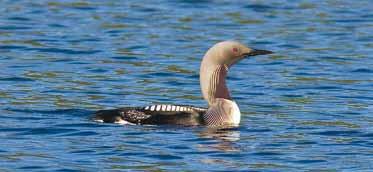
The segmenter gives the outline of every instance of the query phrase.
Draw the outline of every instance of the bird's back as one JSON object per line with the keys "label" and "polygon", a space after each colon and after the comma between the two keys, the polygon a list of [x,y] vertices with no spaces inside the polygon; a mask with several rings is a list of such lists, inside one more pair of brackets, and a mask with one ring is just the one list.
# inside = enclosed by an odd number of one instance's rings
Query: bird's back
{"label": "bird's back", "polygon": [[140,107],[127,107],[109,110],[101,110],[95,113],[93,120],[101,122],[113,123],[134,124],[147,124],[151,125],[168,124],[190,126],[199,125],[203,124],[203,119],[202,115],[205,114],[207,109],[198,107],[181,105],[150,105],[152,106]]}

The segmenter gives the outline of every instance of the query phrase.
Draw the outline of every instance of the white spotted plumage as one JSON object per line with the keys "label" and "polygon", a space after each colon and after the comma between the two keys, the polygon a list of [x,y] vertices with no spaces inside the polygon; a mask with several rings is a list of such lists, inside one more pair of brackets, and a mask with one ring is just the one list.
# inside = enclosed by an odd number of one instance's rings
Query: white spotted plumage
{"label": "white spotted plumage", "polygon": [[201,111],[206,111],[206,109],[197,107],[189,106],[169,105],[171,104],[161,104],[159,105],[154,105],[146,106],[143,108],[144,110],[155,111],[172,112],[184,112]]}
{"label": "white spotted plumage", "polygon": [[160,111],[161,107],[161,105],[156,105],[156,111]]}
{"label": "white spotted plumage", "polygon": [[171,105],[167,105],[167,106],[166,110],[169,111],[171,111]]}
{"label": "white spotted plumage", "polygon": [[150,109],[152,111],[156,110],[155,109],[155,105],[152,105]]}

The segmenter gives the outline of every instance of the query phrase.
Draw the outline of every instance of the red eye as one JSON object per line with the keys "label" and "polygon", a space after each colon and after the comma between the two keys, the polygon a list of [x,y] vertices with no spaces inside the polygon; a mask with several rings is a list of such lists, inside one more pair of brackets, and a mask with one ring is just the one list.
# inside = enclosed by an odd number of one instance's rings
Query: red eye
{"label": "red eye", "polygon": [[238,48],[234,47],[236,48],[233,48],[233,52],[236,52],[234,53],[238,52]]}

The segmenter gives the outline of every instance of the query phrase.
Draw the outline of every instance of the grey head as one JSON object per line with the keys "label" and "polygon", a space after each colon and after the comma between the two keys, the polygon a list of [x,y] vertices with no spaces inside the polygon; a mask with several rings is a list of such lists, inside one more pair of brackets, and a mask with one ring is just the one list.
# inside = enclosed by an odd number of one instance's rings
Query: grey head
{"label": "grey head", "polygon": [[225,78],[227,74],[230,67],[238,62],[243,59],[249,57],[259,55],[271,54],[271,51],[250,48],[236,41],[224,41],[216,44],[209,49],[204,56],[201,63],[200,72],[200,83],[201,89],[204,99],[208,102],[209,106],[213,104],[216,98],[222,98],[226,99],[231,100],[230,94],[225,82]]}

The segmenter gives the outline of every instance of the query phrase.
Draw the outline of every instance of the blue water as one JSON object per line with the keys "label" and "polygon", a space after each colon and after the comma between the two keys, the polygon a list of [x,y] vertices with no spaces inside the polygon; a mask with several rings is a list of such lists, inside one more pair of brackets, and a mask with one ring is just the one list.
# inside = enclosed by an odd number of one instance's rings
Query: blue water
{"label": "blue water", "polygon": [[[373,88],[373,2],[368,0],[356,1],[250,1],[199,0],[105,1],[55,1],[51,0],[25,1],[4,0],[0,4],[0,171],[177,171],[338,171],[373,171]],[[252,47],[270,50],[277,53],[267,56],[260,56],[244,60],[231,69],[228,79],[228,85],[242,112],[242,123],[238,129],[213,130],[202,127],[189,128],[173,126],[129,126],[95,123],[88,119],[95,110],[126,106],[143,106],[156,103],[188,104],[198,106],[205,106],[199,90],[199,63],[205,51],[216,42],[231,39],[237,40]]]}

